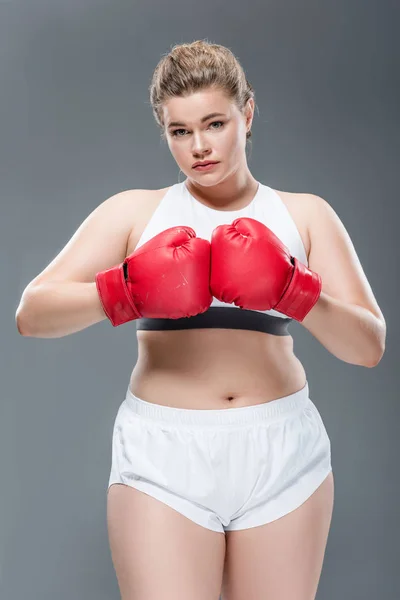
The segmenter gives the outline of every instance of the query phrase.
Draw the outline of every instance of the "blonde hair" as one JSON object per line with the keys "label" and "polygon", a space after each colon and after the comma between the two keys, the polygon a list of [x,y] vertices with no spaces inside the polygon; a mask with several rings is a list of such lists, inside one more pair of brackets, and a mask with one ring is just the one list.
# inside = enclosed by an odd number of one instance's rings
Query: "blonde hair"
{"label": "blonde hair", "polygon": [[[195,92],[210,88],[223,91],[228,97],[234,101],[241,113],[249,99],[256,97],[253,88],[246,78],[244,71],[239,61],[229,49],[221,45],[211,43],[206,40],[198,40],[191,43],[186,43],[173,46],[169,53],[165,54],[156,67],[149,87],[150,97],[150,102],[157,125],[162,129],[162,137],[165,137],[162,109],[163,104],[171,98],[177,96],[183,97]],[[246,134],[246,141],[252,136],[249,130]]]}

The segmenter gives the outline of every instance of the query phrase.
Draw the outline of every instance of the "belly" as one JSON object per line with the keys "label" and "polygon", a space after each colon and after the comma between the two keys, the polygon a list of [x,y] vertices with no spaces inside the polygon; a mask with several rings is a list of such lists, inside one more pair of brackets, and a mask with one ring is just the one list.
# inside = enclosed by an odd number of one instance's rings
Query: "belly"
{"label": "belly", "polygon": [[137,331],[139,357],[131,375],[130,388],[133,394],[146,401],[179,408],[204,409],[238,408],[267,402],[291,394],[305,386],[306,378],[304,368],[293,352],[293,340],[291,336],[275,336],[255,331],[212,329],[175,331]]}

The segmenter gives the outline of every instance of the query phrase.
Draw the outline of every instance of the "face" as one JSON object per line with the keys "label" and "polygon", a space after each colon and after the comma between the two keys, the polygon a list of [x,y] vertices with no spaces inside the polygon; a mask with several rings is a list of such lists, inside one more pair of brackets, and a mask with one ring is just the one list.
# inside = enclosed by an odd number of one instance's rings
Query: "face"
{"label": "face", "polygon": [[[214,90],[204,90],[185,97],[175,97],[168,100],[163,106],[163,113],[165,133],[169,148],[175,160],[182,171],[186,176],[202,185],[213,185],[229,176],[232,172],[237,171],[246,166],[246,132],[250,129],[254,110],[254,101],[249,99],[245,114],[241,113],[234,102],[226,96],[223,92]],[[219,163],[209,170],[197,170],[193,166],[196,161],[215,161]]]}

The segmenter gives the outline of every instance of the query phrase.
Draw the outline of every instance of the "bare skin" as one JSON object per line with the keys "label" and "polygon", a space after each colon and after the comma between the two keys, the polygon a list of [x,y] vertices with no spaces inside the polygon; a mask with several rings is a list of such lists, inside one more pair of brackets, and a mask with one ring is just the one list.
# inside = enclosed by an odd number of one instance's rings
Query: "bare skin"
{"label": "bare skin", "polygon": [[[295,392],[305,386],[306,376],[303,366],[293,352],[293,336],[276,336],[255,331],[218,329],[196,329],[171,331],[138,331],[138,360],[131,375],[130,388],[135,395],[147,401],[180,408],[211,409],[242,407],[266,402]],[[127,255],[133,252],[146,225],[168,188],[154,192],[143,204],[140,221],[129,236]],[[279,192],[296,223],[308,256],[310,242],[307,232],[307,216],[296,207],[296,194]],[[241,206],[245,206],[251,201],[251,197],[242,199]]]}
{"label": "bare skin", "polygon": [[[297,509],[271,523],[239,531],[220,533],[201,527],[162,502],[129,486],[114,484],[108,489],[107,520],[111,553],[123,600],[218,600],[221,591],[224,600],[314,600],[321,572],[333,508],[334,487],[332,471],[312,495]],[[304,368],[294,353],[292,336],[281,337],[253,331],[217,329],[175,331],[138,331],[138,359],[130,378],[130,390],[147,402],[188,409],[231,409],[263,403],[291,394],[303,387],[306,380]],[[168,188],[156,190],[129,190],[109,199],[93,211],[60,254],[31,284],[20,305],[18,322],[19,330],[38,337],[68,335],[105,318],[94,284],[96,273],[116,265],[133,252],[145,227]],[[374,366],[384,351],[384,320],[347,233],[332,209],[319,196],[278,191],[303,240],[310,269],[322,276],[323,290],[317,303],[303,321],[303,325],[334,355],[350,363]],[[250,99],[243,114],[221,91],[205,90],[189,96],[170,98],[163,107],[168,146],[176,162],[187,176],[192,196],[217,210],[236,210],[249,204],[256,191],[257,182],[248,169],[245,154],[245,135],[250,130],[254,111],[254,100]],[[220,167],[207,174],[194,171],[193,162],[204,159],[220,161]]]}
{"label": "bare skin", "polygon": [[[318,587],[333,509],[334,487],[332,471],[315,493],[298,509],[269,524],[241,531],[218,533],[199,526],[170,507],[132,487],[116,484],[109,488],[107,510],[108,529],[111,552],[123,600],[185,600],[218,600],[222,592],[221,600],[313,600]],[[135,395],[149,402],[182,408],[215,409],[251,406],[291,394],[304,386],[306,379],[304,368],[293,352],[292,336],[280,337],[253,331],[217,329],[171,331],[138,331],[138,360],[131,374],[130,388]],[[297,225],[308,257],[310,243],[307,225],[308,216],[301,202],[302,195],[278,191]],[[139,221],[129,237],[127,255],[133,252],[144,228],[168,188],[154,191],[144,199]],[[251,201],[251,197],[242,200],[242,207]]]}
{"label": "bare skin", "polygon": [[334,492],[332,471],[317,490],[297,509],[271,523],[245,530],[219,533],[202,527],[156,499],[129,486],[114,484],[109,488],[107,510],[109,542],[122,600],[208,600],[228,600],[314,600],[320,579],[333,510]]}

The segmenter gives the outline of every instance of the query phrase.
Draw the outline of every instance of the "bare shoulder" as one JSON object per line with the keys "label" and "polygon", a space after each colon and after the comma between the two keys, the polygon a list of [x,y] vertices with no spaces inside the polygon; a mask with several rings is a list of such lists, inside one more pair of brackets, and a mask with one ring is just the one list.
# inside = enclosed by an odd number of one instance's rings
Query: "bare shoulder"
{"label": "bare shoulder", "polygon": [[104,201],[110,205],[110,210],[112,210],[112,205],[120,204],[123,205],[126,210],[131,210],[134,215],[141,209],[146,207],[150,203],[156,201],[157,197],[161,194],[162,190],[156,189],[143,189],[135,188],[122,191]]}
{"label": "bare shoulder", "polygon": [[131,211],[131,228],[128,239],[126,254],[128,255],[134,251],[145,228],[162,199],[170,187],[169,185],[168,187],[157,189],[131,190],[132,194]]}
{"label": "bare shoulder", "polygon": [[109,197],[97,206],[88,217],[88,222],[96,218],[107,223],[108,227],[113,227],[120,232],[122,236],[130,237],[132,231],[140,226],[142,218],[146,211],[156,200],[159,190],[143,189],[135,188],[118,192]]}
{"label": "bare shoulder", "polygon": [[59,281],[93,282],[97,272],[107,269],[122,262],[127,255],[131,237],[139,233],[146,216],[162,195],[162,190],[131,189],[116,193],[97,205],[84,220],[65,245],[53,259],[27,286],[32,287],[48,280]]}
{"label": "bare shoulder", "polygon": [[306,252],[307,257],[309,257],[311,246],[311,240],[310,233],[313,227],[312,224],[316,217],[316,211],[315,206],[318,202],[318,196],[308,193],[290,192],[279,190],[273,190],[278,194],[288,210],[292,218],[296,225],[302,239]]}
{"label": "bare shoulder", "polygon": [[136,188],[123,191],[105,201],[110,203],[110,211],[114,211],[120,207],[119,216],[128,227],[128,233],[129,237],[138,233],[144,227],[163,196],[169,188],[157,189],[142,189]]}
{"label": "bare shoulder", "polygon": [[385,325],[385,320],[375,297],[347,228],[331,204],[325,199],[315,194],[299,194],[300,199],[299,203],[305,207],[309,236],[311,247],[308,262],[309,268],[320,275],[322,280],[322,291],[335,298],[346,303],[364,307],[373,314]]}
{"label": "bare shoulder", "polygon": [[132,189],[121,193],[126,195],[126,197],[131,199],[133,208],[138,207],[144,208],[150,204],[155,203],[161,200],[161,199],[171,186],[157,189]]}
{"label": "bare shoulder", "polygon": [[300,193],[275,190],[281,198],[295,222],[303,241],[306,251],[309,260],[312,243],[318,238],[325,235],[322,225],[330,223],[330,228],[339,227],[343,227],[339,217],[333,208],[326,199],[316,194],[310,193]]}

